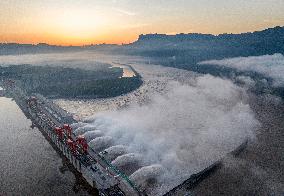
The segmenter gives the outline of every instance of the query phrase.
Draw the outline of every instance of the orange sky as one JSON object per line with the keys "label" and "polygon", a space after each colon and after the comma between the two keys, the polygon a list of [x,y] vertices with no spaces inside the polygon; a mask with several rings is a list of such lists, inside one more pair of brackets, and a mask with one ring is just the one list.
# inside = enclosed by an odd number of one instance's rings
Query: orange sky
{"label": "orange sky", "polygon": [[238,33],[264,29],[268,27],[280,26],[284,25],[284,0],[271,0],[267,1],[259,0],[220,0],[216,1],[208,0],[154,0],[57,0],[10,0],[0,2],[0,42],[35,43],[46,43],[60,45],[77,45],[107,43],[114,43],[119,44],[132,42],[136,40],[139,34],[154,33],[164,33],[171,34],[183,32],[188,33],[192,32],[217,34],[222,33]]}

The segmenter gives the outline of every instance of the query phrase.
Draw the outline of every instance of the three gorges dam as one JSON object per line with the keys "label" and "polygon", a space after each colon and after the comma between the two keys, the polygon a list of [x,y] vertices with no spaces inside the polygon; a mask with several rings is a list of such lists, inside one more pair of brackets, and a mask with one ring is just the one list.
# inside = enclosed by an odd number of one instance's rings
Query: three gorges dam
{"label": "three gorges dam", "polygon": [[[143,155],[134,153],[128,151],[126,145],[115,145],[113,141],[116,139],[105,135],[104,132],[93,127],[84,122],[78,122],[67,112],[62,109],[46,98],[39,94],[28,95],[16,82],[8,79],[2,82],[3,89],[2,92],[5,96],[13,98],[24,113],[42,133],[55,147],[58,152],[68,160],[88,184],[95,189],[99,190],[99,194],[103,196],[111,196],[124,195],[128,196],[143,195],[152,195],[156,192],[157,180],[160,176],[164,174],[164,169],[162,165],[157,164],[147,165],[143,165],[141,160]],[[186,181],[162,194],[163,195],[184,195],[189,194],[188,188],[193,186],[204,178],[220,164],[219,160],[198,173],[191,175]],[[233,152],[236,153],[245,147],[247,140]]]}

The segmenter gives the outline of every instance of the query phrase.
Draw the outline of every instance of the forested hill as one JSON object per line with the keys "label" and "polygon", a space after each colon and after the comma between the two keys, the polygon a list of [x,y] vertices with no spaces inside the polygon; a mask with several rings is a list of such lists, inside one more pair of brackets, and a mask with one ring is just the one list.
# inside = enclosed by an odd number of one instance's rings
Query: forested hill
{"label": "forested hill", "polygon": [[133,77],[125,78],[121,77],[123,70],[120,68],[114,68],[106,70],[88,70],[76,68],[69,68],[58,66],[43,66],[21,65],[14,65],[6,67],[0,67],[0,81],[6,79],[11,79],[15,81],[25,89],[29,93],[39,93],[49,98],[100,98],[113,97],[121,95],[137,89],[142,83],[142,81],[139,75]]}
{"label": "forested hill", "polygon": [[33,45],[35,44],[0,43],[0,55],[22,54],[33,53],[67,52],[90,50],[116,53],[131,54],[153,57],[173,57],[177,63],[182,62],[193,63],[201,60],[216,59],[239,56],[248,56],[268,54],[279,53],[284,53],[284,27],[277,27],[251,33],[233,34],[225,34],[217,35],[192,33],[188,34],[167,35],[165,34],[152,34],[140,35],[137,41],[126,45],[100,44],[81,46],[59,46],[44,44],[44,43]]}
{"label": "forested hill", "polygon": [[136,42],[132,44],[148,41],[166,41],[175,42],[192,41],[197,40],[195,41],[221,40],[225,41],[226,39],[227,41],[238,40],[247,39],[251,41],[256,38],[275,38],[282,37],[283,39],[284,31],[284,27],[279,27],[278,25],[278,27],[266,29],[266,30],[237,34],[224,34],[216,35],[208,34],[192,33],[186,34],[182,33],[174,35],[160,34],[141,34]]}
{"label": "forested hill", "polygon": [[[156,34],[140,35],[139,39],[132,44],[125,46],[124,52],[128,54],[144,56],[150,60],[152,64],[157,64],[184,69],[204,74],[212,74],[210,75],[225,77],[234,79],[235,76],[248,76],[253,79],[256,83],[254,91],[259,93],[268,92],[272,94],[280,96],[284,99],[284,87],[276,87],[272,85],[272,79],[261,74],[251,71],[241,71],[236,69],[214,65],[198,65],[198,62],[214,59],[221,59],[235,57],[258,56],[279,53],[284,54],[284,27],[277,27],[251,33],[235,34],[222,34],[217,36],[208,34],[182,34],[174,35]],[[262,80],[268,81],[268,85],[263,85]]]}
{"label": "forested hill", "polygon": [[153,57],[172,57],[175,63],[189,63],[194,64],[199,61],[211,59],[219,59],[240,56],[253,56],[278,53],[284,53],[284,27],[277,27],[251,33],[233,34],[222,34],[217,36],[208,34],[179,34],[175,35],[157,34],[140,35],[138,40],[132,44],[125,46],[125,52],[138,55]]}

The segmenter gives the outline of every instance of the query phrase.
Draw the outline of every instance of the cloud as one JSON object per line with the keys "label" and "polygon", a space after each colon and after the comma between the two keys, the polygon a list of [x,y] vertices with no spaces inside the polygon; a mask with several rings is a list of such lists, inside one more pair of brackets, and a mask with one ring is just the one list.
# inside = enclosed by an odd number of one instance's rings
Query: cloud
{"label": "cloud", "polygon": [[122,28],[127,29],[132,29],[144,27],[151,25],[148,23],[139,23],[141,24],[137,23],[139,24],[131,24],[122,26]]}
{"label": "cloud", "polygon": [[256,56],[246,57],[241,57],[228,59],[220,60],[212,60],[200,62],[199,65],[208,64],[215,65],[224,66],[237,69],[243,71],[258,72],[256,73],[264,74],[265,76],[273,79],[273,85],[277,87],[279,87],[284,86],[284,56],[281,54],[275,54],[273,55]]}
{"label": "cloud", "polygon": [[283,23],[283,20],[279,19],[264,19],[263,22],[271,24],[275,24],[276,22],[276,24],[281,23],[279,24]]}
{"label": "cloud", "polygon": [[133,16],[138,15],[136,13],[125,10],[118,8],[113,8],[113,10],[121,14],[129,16]]}

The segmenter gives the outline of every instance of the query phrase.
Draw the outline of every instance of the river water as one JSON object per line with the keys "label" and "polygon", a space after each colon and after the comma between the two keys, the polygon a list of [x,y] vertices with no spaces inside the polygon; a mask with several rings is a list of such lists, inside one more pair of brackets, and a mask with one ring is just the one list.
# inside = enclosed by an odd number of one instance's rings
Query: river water
{"label": "river water", "polygon": [[19,195],[85,195],[89,195],[89,194],[82,184],[78,183],[79,181],[66,165],[65,162],[57,153],[37,128],[31,129],[32,122],[28,119],[25,116],[15,102],[11,98],[0,97],[0,131],[1,135],[0,140],[0,196]]}
{"label": "river water", "polygon": [[133,70],[130,66],[125,64],[125,65],[117,63],[112,63],[112,67],[118,67],[123,69],[123,73],[122,78],[132,77],[136,76],[135,72]]}

